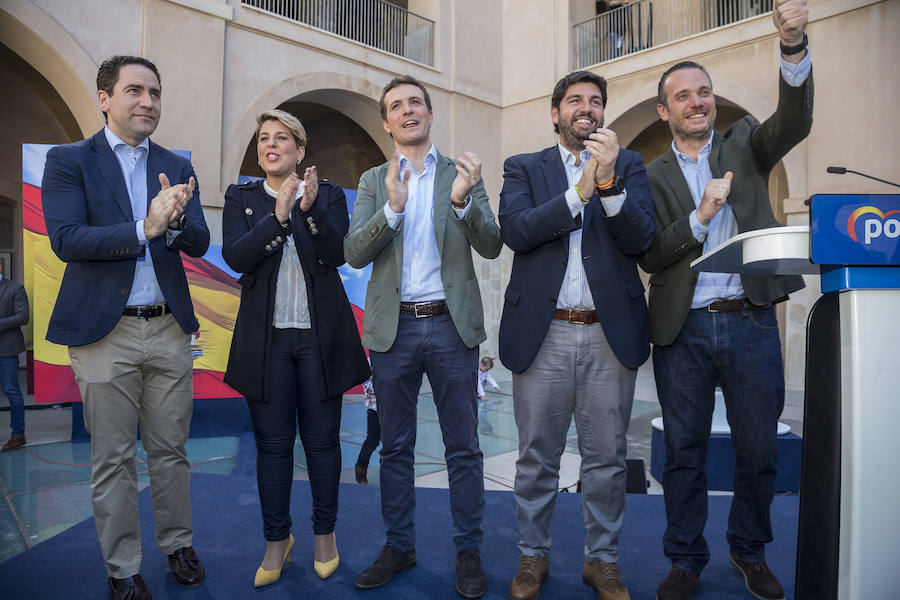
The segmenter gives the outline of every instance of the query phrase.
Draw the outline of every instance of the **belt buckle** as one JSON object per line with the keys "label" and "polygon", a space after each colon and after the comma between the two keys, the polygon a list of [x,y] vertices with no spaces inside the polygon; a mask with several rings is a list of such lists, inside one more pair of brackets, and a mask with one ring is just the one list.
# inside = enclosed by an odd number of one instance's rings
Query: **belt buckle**
{"label": "belt buckle", "polygon": [[707,312],[715,313],[722,312],[722,311],[712,308],[713,304],[715,304],[715,302],[711,303],[706,307]]}
{"label": "belt buckle", "polygon": [[138,306],[138,317],[147,320],[150,318],[161,316],[164,314],[165,309],[163,304],[156,305]]}
{"label": "belt buckle", "polygon": [[573,309],[568,309],[568,321],[572,324],[587,324],[586,320],[576,320],[576,317],[573,316],[577,312],[584,312],[582,311],[577,311]]}
{"label": "belt buckle", "polygon": [[424,318],[432,315],[425,313],[419,315],[419,307],[425,307],[429,306],[430,302],[422,302],[413,304],[413,313],[416,318]]}

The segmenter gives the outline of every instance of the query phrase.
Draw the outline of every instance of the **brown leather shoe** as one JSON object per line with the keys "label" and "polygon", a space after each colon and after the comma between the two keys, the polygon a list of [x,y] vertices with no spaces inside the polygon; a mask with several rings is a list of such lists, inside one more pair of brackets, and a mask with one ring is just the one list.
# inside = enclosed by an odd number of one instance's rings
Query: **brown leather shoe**
{"label": "brown leather shoe", "polygon": [[110,593],[110,600],[152,600],[151,596],[144,583],[140,575],[137,574],[132,577],[121,579],[117,579],[112,577],[108,577],[108,585]]}
{"label": "brown leather shoe", "polygon": [[549,561],[547,557],[531,556],[520,553],[520,562],[518,570],[510,585],[510,597],[514,600],[536,600],[540,595],[541,586],[546,580],[549,574]]}
{"label": "brown leather shoe", "polygon": [[746,586],[751,595],[760,600],[784,600],[785,596],[782,587],[770,570],[765,562],[752,562],[740,560],[730,553],[729,558],[731,563],[744,577]]}
{"label": "brown leather shoe", "polygon": [[584,583],[596,591],[600,600],[630,600],[630,595],[622,582],[615,562],[605,562],[601,560],[585,561],[583,577]]}
{"label": "brown leather shoe", "polygon": [[197,586],[205,579],[205,571],[203,566],[192,547],[190,546],[176,550],[173,554],[168,555],[168,561],[169,565],[172,570],[175,582],[182,587],[188,588]]}
{"label": "brown leather shoe", "polygon": [[24,435],[14,434],[7,441],[2,447],[1,451],[8,451],[17,449],[23,447],[26,443],[26,439]]}
{"label": "brown leather shoe", "polygon": [[698,576],[678,568],[672,568],[667,576],[660,585],[656,593],[656,600],[691,600],[692,592],[698,581]]}

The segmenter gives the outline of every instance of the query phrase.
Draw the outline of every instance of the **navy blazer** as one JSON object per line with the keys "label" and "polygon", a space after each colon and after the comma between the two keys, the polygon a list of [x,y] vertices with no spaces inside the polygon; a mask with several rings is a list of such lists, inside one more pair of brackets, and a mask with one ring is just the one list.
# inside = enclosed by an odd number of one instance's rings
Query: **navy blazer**
{"label": "navy blazer", "polygon": [[[264,191],[262,180],[241,185],[230,185],[226,192],[222,218],[223,236],[223,257],[231,268],[240,273],[241,297],[224,381],[250,401],[266,402],[270,400],[271,335],[278,276],[285,244],[272,242],[279,236],[284,237],[284,231],[274,215],[275,200]],[[313,336],[318,355],[317,369],[324,396],[321,400],[340,400],[345,391],[367,379],[370,372],[360,341],[358,329],[337,268],[344,263],[343,240],[349,225],[345,193],[338,185],[320,179],[317,198],[308,211],[301,213],[298,202],[291,215],[291,230],[304,274]]]}
{"label": "navy blazer", "polygon": [[29,317],[29,306],[26,292],[22,284],[3,276],[0,280],[0,356],[5,357],[16,356],[26,349],[25,342],[21,327],[27,324]]}
{"label": "navy blazer", "polygon": [[[146,250],[138,241],[130,200],[119,163],[102,129],[91,138],[52,148],[47,155],[41,193],[45,220],[52,249],[67,266],[45,338],[54,343],[73,346],[89,344],[102,338],[110,332],[120,319],[133,283],[136,261]],[[186,334],[195,331],[200,327],[194,313],[180,252],[196,257],[204,256],[209,244],[209,235],[199,198],[199,190],[195,191],[185,210],[186,222],[183,231],[169,244],[165,234],[148,242],[160,289],[175,318]],[[187,182],[194,172],[190,161],[150,141],[147,168],[147,197],[150,202],[161,190],[157,175],[163,171],[173,184]]]}
{"label": "navy blazer", "polygon": [[[530,367],[549,329],[567,266],[570,233],[582,226],[582,216],[572,216],[564,194],[569,187],[558,145],[538,152],[513,156],[505,161],[499,213],[503,241],[515,252],[510,280],[506,291],[500,329],[500,358],[505,366],[516,374]],[[642,156],[638,153],[621,149],[614,168],[615,174],[625,179],[627,197],[619,214],[608,217],[596,192],[584,209],[582,244],[582,259],[587,279],[606,339],[619,361],[628,368],[635,369],[645,361],[649,354],[648,311],[635,259],[650,247],[655,235],[653,204]]]}

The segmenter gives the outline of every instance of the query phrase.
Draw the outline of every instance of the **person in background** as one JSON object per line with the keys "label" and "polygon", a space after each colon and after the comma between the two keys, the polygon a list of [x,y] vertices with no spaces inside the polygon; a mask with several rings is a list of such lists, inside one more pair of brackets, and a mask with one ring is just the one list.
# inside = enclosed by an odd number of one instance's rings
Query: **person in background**
{"label": "person in background", "polygon": [[367,434],[359,453],[355,467],[355,477],[358,484],[368,484],[367,471],[372,454],[380,442],[381,430],[378,418],[377,409],[376,398],[374,390],[373,377],[371,377],[362,384],[365,393],[364,404],[366,409],[367,423]]}
{"label": "person in background", "polygon": [[11,435],[2,447],[2,451],[10,451],[26,445],[24,399],[18,383],[18,355],[25,350],[25,343],[21,328],[29,319],[28,297],[22,284],[9,278],[4,271],[5,261],[0,261],[0,386],[9,401]]}
{"label": "person in background", "polygon": [[486,402],[487,398],[484,389],[484,383],[490,384],[497,393],[503,393],[502,389],[493,378],[490,372],[494,365],[493,358],[485,356],[481,358],[478,368],[477,378],[477,395],[482,402]]}
{"label": "person in background", "polygon": [[223,258],[234,271],[240,273],[241,299],[224,380],[247,399],[257,448],[257,478],[267,550],[253,580],[257,588],[277,581],[295,543],[291,531],[290,500],[293,470],[293,449],[298,427],[306,458],[313,503],[314,571],[324,580],[340,565],[334,530],[337,514],[341,457],[339,433],[343,392],[367,379],[369,370],[356,326],[337,268],[344,263],[343,238],[349,224],[345,194],[340,187],[318,177],[315,165],[305,169],[302,182],[295,171],[305,155],[307,135],[300,121],[287,111],[271,110],[258,115],[256,135],[258,161],[267,178],[227,188],[223,213]]}

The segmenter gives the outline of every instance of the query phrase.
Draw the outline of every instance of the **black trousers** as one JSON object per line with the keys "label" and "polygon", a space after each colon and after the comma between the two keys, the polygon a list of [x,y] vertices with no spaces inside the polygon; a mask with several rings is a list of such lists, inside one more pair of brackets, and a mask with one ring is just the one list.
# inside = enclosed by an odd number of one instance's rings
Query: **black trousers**
{"label": "black trousers", "polygon": [[376,410],[371,409],[367,409],[367,436],[362,446],[356,464],[368,467],[371,455],[377,447],[380,442],[381,433],[381,429]]}
{"label": "black trousers", "polygon": [[338,506],[338,492],[341,464],[339,434],[341,410],[340,398],[327,399],[320,383],[320,373],[311,331],[307,329],[272,329],[271,386],[270,403],[248,402],[257,449],[257,479],[266,541],[279,541],[288,537],[292,523],[290,515],[290,498],[293,470],[293,447],[298,428],[305,453],[313,502],[313,531],[317,536],[333,532]]}

